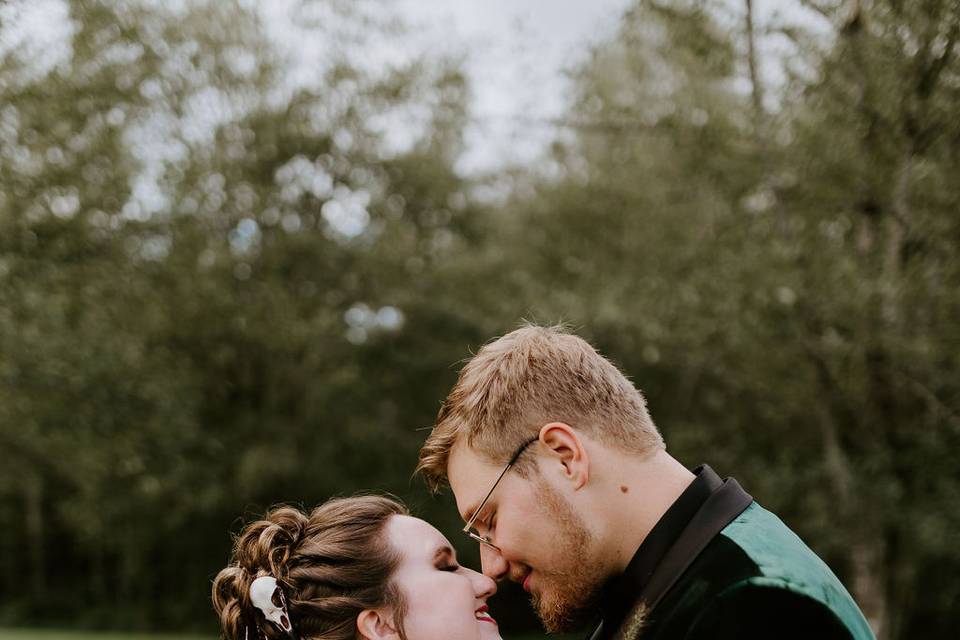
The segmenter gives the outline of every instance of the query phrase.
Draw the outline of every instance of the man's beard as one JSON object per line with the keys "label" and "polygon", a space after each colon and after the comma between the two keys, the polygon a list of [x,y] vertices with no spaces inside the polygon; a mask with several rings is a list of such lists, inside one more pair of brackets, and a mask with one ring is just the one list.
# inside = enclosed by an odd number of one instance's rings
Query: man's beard
{"label": "man's beard", "polygon": [[[538,492],[539,502],[545,514],[558,524],[557,538],[553,545],[553,556],[558,559],[555,567],[548,572],[540,570],[542,587],[532,597],[533,605],[546,630],[550,633],[572,632],[579,629],[594,617],[605,579],[596,562],[591,562],[587,552],[592,548],[593,536],[587,528],[583,520],[561,496],[545,483],[540,482]],[[549,593],[543,592],[548,585]]]}

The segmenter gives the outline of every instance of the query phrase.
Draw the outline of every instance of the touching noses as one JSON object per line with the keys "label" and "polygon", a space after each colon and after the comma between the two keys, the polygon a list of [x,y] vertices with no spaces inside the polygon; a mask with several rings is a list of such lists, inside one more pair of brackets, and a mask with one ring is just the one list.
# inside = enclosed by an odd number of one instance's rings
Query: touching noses
{"label": "touching noses", "polygon": [[480,550],[481,566],[483,575],[495,581],[500,581],[508,577],[509,569],[509,565],[498,550],[485,545],[480,545]]}
{"label": "touching noses", "polygon": [[469,569],[471,579],[476,597],[481,600],[485,600],[494,595],[497,591],[496,581],[481,573]]}

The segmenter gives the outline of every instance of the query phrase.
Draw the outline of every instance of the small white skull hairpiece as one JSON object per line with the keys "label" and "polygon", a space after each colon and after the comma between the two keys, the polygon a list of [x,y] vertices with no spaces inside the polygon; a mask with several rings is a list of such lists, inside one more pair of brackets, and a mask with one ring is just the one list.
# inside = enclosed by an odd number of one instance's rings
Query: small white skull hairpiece
{"label": "small white skull hairpiece", "polygon": [[262,576],[255,579],[250,585],[249,594],[252,604],[262,612],[267,620],[271,621],[292,637],[295,637],[287,609],[285,597],[275,578],[268,576]]}

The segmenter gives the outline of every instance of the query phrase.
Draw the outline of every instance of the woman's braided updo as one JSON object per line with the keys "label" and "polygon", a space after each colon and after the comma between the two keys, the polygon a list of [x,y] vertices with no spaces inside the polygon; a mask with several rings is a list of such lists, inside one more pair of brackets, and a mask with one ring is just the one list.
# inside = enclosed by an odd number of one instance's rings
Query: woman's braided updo
{"label": "woman's braided updo", "polygon": [[257,637],[257,628],[270,640],[285,638],[286,634],[265,620],[261,612],[252,605],[249,595],[250,585],[257,577],[269,575],[275,578],[285,593],[293,626],[302,640],[354,640],[357,636],[356,620],[360,611],[388,606],[394,610],[394,622],[402,637],[403,599],[390,578],[400,561],[399,553],[388,542],[385,532],[386,521],[393,515],[408,515],[407,507],[395,499],[380,495],[331,499],[308,514],[291,507],[275,507],[261,520],[248,524],[236,538],[230,565],[220,571],[213,583],[212,596],[225,639],[234,640]]}

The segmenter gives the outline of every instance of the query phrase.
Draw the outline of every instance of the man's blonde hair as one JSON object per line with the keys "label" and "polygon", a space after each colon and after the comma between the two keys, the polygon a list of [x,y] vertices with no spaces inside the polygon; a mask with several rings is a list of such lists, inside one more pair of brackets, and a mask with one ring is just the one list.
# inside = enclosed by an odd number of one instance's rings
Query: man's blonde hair
{"label": "man's blonde hair", "polygon": [[643,396],[619,370],[585,341],[557,326],[550,327],[526,325],[485,345],[462,369],[455,385],[441,406],[436,423],[421,450],[417,469],[434,492],[446,484],[448,459],[452,448],[462,440],[483,458],[494,464],[504,463],[513,451],[527,439],[534,437],[542,426],[551,422],[563,422],[609,446],[643,455],[664,448],[664,443],[647,410]]}

